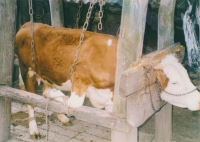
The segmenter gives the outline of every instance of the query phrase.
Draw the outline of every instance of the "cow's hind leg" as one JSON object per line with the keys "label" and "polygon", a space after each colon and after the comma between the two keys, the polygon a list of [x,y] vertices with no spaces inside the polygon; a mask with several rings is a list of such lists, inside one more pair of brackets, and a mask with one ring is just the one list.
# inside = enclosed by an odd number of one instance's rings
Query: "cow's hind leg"
{"label": "cow's hind leg", "polygon": [[[32,105],[27,104],[28,111],[29,117],[29,130],[30,138],[33,139],[40,139],[41,137],[41,136],[38,130],[37,125],[35,118],[34,111],[34,106]],[[27,74],[24,77],[25,83],[25,87],[24,85],[24,81],[23,83],[22,77],[20,71],[19,80],[20,87],[23,91],[26,87],[26,90],[30,92],[35,93],[35,78],[33,73],[30,69]]]}

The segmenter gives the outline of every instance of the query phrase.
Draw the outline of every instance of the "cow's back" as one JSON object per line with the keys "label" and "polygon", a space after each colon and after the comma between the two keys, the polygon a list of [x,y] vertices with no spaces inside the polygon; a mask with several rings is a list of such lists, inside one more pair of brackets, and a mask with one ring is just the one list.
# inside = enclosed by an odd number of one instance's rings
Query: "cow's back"
{"label": "cow's back", "polygon": [[[80,35],[82,31],[78,29],[57,28],[49,26],[44,24],[34,23],[35,62],[36,67],[35,69],[37,74],[43,79],[55,84],[60,85],[70,79],[70,68],[74,60],[74,58],[79,41]],[[76,67],[73,74],[73,77],[81,77],[87,79],[88,85],[92,85],[98,88],[106,88],[114,85],[114,79],[116,64],[116,54],[117,40],[115,37],[108,35],[89,32],[85,32],[85,37],[81,47]],[[20,64],[20,67],[22,71],[22,75],[27,73],[28,67],[32,67],[31,54],[30,27],[30,23],[25,23],[16,35],[15,43]]]}

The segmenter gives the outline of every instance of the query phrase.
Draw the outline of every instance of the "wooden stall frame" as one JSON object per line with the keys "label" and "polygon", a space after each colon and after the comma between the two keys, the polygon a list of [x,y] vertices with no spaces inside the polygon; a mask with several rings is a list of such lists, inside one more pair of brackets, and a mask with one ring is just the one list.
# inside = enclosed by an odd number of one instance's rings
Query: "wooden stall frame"
{"label": "wooden stall frame", "polygon": [[[99,125],[106,127],[111,128],[111,142],[138,142],[138,133],[137,126],[133,127],[132,125],[128,124],[125,118],[127,118],[127,98],[120,93],[120,85],[121,76],[129,67],[132,62],[137,61],[141,58],[142,54],[143,41],[146,15],[148,0],[123,0],[123,7],[122,12],[121,29],[119,39],[117,58],[117,67],[116,80],[115,91],[114,110],[112,115],[104,111],[97,109],[84,106],[74,110],[69,110],[70,113],[79,119],[85,121]],[[174,43],[173,40],[174,35],[173,30],[173,26],[174,0],[161,0],[160,5],[159,16],[158,41],[159,50],[168,47]],[[0,100],[6,103],[0,104],[0,108],[4,108],[8,110],[6,116],[7,120],[2,118],[4,117],[1,114],[0,122],[2,123],[9,124],[9,120],[11,114],[10,110],[10,103],[7,103],[6,98],[9,98],[21,101],[26,103],[33,104],[39,107],[44,108],[46,104],[46,98],[39,96],[35,94],[20,90],[8,87],[10,83],[5,81],[1,82],[1,84],[7,84],[8,86],[0,86],[0,96],[5,98]],[[155,141],[158,142],[162,141],[167,142],[171,141],[171,105],[166,105],[160,112],[156,114],[156,132]],[[52,25],[58,27],[63,25],[62,16],[63,18],[62,5],[61,0],[49,0],[51,9],[51,15]],[[64,113],[68,111],[65,105],[59,102],[51,101],[49,104],[49,110],[59,113]],[[8,138],[10,132],[6,131],[7,135],[4,137],[3,142]],[[14,58],[10,58],[8,60],[10,64]],[[5,74],[2,78],[9,77],[10,75]],[[5,134],[1,131],[0,132],[0,137]],[[14,0],[8,0],[6,4]],[[10,33],[10,36],[14,37],[13,33]],[[6,68],[11,72],[12,68]],[[9,10],[13,10],[12,8],[8,8]],[[166,30],[163,30],[163,26]],[[7,49],[10,51],[11,49]],[[11,14],[15,15],[14,13]]]}

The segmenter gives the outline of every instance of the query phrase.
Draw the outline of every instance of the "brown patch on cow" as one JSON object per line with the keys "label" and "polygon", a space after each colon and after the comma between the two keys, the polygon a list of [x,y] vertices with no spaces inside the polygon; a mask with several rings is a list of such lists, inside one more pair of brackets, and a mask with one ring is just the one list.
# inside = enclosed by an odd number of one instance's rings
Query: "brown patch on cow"
{"label": "brown patch on cow", "polygon": [[160,83],[162,90],[166,90],[165,89],[167,86],[169,80],[164,73],[163,70],[157,69],[155,70],[156,76],[157,78],[159,83]]}

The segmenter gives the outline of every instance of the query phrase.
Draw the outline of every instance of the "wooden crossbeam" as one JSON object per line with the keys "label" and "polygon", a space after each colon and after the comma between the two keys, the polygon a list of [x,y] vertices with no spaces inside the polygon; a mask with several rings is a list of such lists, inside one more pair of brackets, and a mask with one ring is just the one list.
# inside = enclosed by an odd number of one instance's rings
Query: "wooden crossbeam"
{"label": "wooden crossbeam", "polygon": [[[61,103],[54,100],[49,100],[48,106],[48,110],[53,112],[60,113],[64,113],[64,114],[68,113],[74,116],[78,119],[84,121],[98,125],[127,133],[130,131],[130,125],[128,125],[125,119],[118,118],[109,113],[108,113],[104,110],[102,110],[95,108],[84,106],[81,107],[76,109],[71,109],[67,110],[65,105]],[[7,98],[8,98],[19,101],[24,103],[31,104],[32,104],[37,107],[44,109],[46,109],[47,100],[48,99],[44,97],[36,94],[21,90],[13,88],[6,86],[0,86],[0,96]]]}

